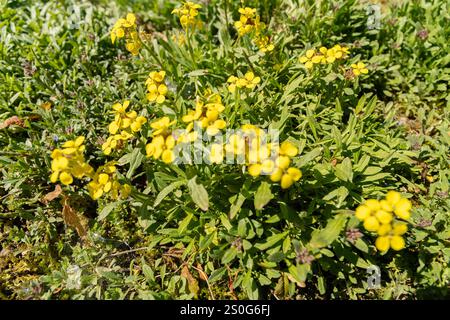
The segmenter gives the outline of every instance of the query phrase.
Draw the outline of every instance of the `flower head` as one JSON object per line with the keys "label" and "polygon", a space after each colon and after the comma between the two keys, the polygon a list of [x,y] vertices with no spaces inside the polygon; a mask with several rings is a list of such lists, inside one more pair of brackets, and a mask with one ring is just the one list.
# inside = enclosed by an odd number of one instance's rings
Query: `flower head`
{"label": "flower head", "polygon": [[351,64],[351,67],[354,75],[357,76],[361,75],[362,74],[366,74],[368,73],[368,69],[367,69],[365,64],[363,62],[359,62],[356,64]]}

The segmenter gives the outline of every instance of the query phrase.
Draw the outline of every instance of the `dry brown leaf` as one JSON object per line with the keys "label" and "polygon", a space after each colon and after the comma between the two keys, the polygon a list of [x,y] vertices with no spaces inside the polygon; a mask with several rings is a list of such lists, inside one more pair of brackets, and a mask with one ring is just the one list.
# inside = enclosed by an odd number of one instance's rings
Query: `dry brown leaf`
{"label": "dry brown leaf", "polygon": [[85,218],[81,215],[78,214],[69,204],[69,199],[68,197],[64,197],[63,202],[63,208],[62,213],[63,219],[67,226],[68,226],[74,229],[81,238],[82,240],[86,240],[87,238],[87,224]]}
{"label": "dry brown leaf", "polygon": [[20,118],[16,116],[13,116],[7,119],[2,123],[0,123],[0,129],[3,129],[8,127],[12,125],[17,125],[23,127],[24,127],[24,122]]}
{"label": "dry brown leaf", "polygon": [[62,189],[60,185],[58,184],[57,184],[54,191],[47,193],[41,201],[46,205],[51,201],[57,198],[62,193]]}
{"label": "dry brown leaf", "polygon": [[181,271],[181,276],[187,279],[188,283],[188,287],[191,293],[192,293],[196,296],[199,290],[199,287],[198,282],[192,275],[187,265],[184,265]]}
{"label": "dry brown leaf", "polygon": [[208,279],[208,277],[204,271],[200,263],[197,263],[197,270],[199,274],[200,279],[204,281],[207,281]]}

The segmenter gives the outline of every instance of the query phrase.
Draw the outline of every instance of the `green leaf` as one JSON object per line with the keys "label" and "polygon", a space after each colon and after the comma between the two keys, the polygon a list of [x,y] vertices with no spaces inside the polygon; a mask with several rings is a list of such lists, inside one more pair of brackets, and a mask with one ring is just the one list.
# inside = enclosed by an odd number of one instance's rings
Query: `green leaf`
{"label": "green leaf", "polygon": [[337,239],[340,233],[344,227],[347,219],[346,215],[341,214],[328,221],[327,225],[324,229],[320,230],[316,230],[312,232],[312,236],[309,244],[313,248],[319,248],[326,247]]}
{"label": "green leaf", "polygon": [[210,275],[208,279],[208,281],[210,284],[215,282],[223,278],[227,271],[226,267],[222,267],[222,268],[215,269]]}
{"label": "green leaf", "polygon": [[256,300],[259,298],[259,294],[258,287],[255,280],[253,278],[251,274],[251,270],[249,270],[246,274],[242,282],[243,289],[244,289],[247,294],[248,298],[251,300]]}
{"label": "green leaf", "polygon": [[262,243],[255,244],[255,247],[260,250],[265,250],[272,247],[276,244],[282,240],[288,235],[288,231],[285,231],[285,232],[273,235],[268,237],[266,242]]}
{"label": "green leaf", "polygon": [[97,220],[100,221],[106,218],[121,202],[122,201],[118,201],[109,203],[106,206],[105,205],[99,214]]}
{"label": "green leaf", "polygon": [[309,163],[321,154],[323,150],[322,147],[317,147],[319,148],[316,148],[302,156],[300,156],[300,160],[298,161],[297,166],[300,168]]}
{"label": "green leaf", "polygon": [[196,176],[189,180],[187,184],[191,197],[194,202],[201,210],[206,211],[208,210],[209,206],[209,199],[208,194],[206,190],[202,184],[197,184],[196,181]]}
{"label": "green leaf", "polygon": [[140,148],[136,148],[132,151],[130,161],[130,166],[128,171],[126,175],[127,179],[131,179],[132,176],[135,171],[141,164],[145,156],[141,153],[141,149]]}
{"label": "green leaf", "polygon": [[261,210],[270,200],[274,198],[274,196],[271,191],[269,183],[262,181],[255,194],[254,201],[254,205],[257,210]]}
{"label": "green leaf", "polygon": [[153,205],[154,209],[155,208],[170,194],[175,190],[186,184],[186,180],[178,180],[180,181],[176,181],[167,186],[162,190],[160,192],[157,196]]}
{"label": "green leaf", "polygon": [[340,180],[347,181],[351,182],[353,178],[352,165],[352,164],[351,160],[347,157],[342,162],[342,163],[336,165],[335,169],[335,173],[336,175]]}
{"label": "green leaf", "polygon": [[230,207],[229,216],[230,220],[232,220],[239,212],[246,198],[245,197],[242,193],[239,193],[231,198],[233,202],[232,203]]}
{"label": "green leaf", "polygon": [[232,261],[236,256],[238,252],[237,248],[233,246],[232,245],[224,254],[221,260],[222,264],[226,264]]}
{"label": "green leaf", "polygon": [[325,281],[324,277],[320,276],[318,278],[317,288],[318,286],[319,292],[322,296],[323,295],[326,293]]}
{"label": "green leaf", "polygon": [[308,264],[298,264],[296,265],[291,265],[288,269],[289,272],[294,279],[296,281],[300,283],[304,283],[310,270],[310,265]]}
{"label": "green leaf", "polygon": [[192,213],[188,213],[188,215],[179,223],[178,232],[181,235],[183,235],[184,230],[185,231],[188,226],[190,222],[194,216]]}
{"label": "green leaf", "polygon": [[151,267],[146,264],[145,263],[142,267],[142,271],[146,279],[154,283],[155,279],[154,273]]}

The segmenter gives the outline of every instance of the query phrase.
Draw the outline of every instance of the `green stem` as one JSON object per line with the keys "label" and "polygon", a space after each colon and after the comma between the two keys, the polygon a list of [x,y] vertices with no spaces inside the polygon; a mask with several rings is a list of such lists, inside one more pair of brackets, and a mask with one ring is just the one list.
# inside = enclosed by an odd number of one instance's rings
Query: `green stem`
{"label": "green stem", "polygon": [[141,37],[140,32],[138,32],[139,41],[141,42],[141,43],[147,50],[150,54],[155,60],[156,62],[160,67],[161,68],[163,68],[162,63],[160,59],[151,47],[147,45],[145,41],[143,41]]}
{"label": "green stem", "polygon": [[189,52],[191,56],[192,61],[195,68],[195,69],[199,69],[198,68],[195,57],[191,43],[191,33],[189,32],[189,28],[186,28],[186,36],[188,48]]}

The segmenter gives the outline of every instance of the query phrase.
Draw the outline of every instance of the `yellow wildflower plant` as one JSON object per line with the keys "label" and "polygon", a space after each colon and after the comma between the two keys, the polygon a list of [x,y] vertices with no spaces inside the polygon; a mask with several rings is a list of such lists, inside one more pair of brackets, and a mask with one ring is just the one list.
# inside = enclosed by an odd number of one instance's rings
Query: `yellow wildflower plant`
{"label": "yellow wildflower plant", "polygon": [[201,4],[197,4],[190,1],[186,1],[180,8],[176,8],[171,12],[179,17],[180,22],[184,30],[200,28],[202,24],[198,17],[198,9],[202,8]]}
{"label": "yellow wildflower plant", "polygon": [[114,162],[109,162],[104,165],[98,168],[92,179],[93,180],[88,183],[87,187],[89,194],[93,200],[97,200],[105,194],[110,194],[110,197],[114,200],[118,199],[120,195],[120,197],[124,199],[128,197],[131,191],[131,186],[127,184],[121,185],[118,180],[117,175],[117,169]]}
{"label": "yellow wildflower plant", "polygon": [[244,75],[245,76],[240,78],[235,76],[230,76],[227,81],[229,83],[228,88],[228,90],[232,93],[236,92],[236,88],[241,88],[254,89],[259,82],[260,84],[261,78],[257,76],[255,76],[253,72],[249,71]]}
{"label": "yellow wildflower plant", "polygon": [[85,139],[82,135],[73,140],[70,140],[64,143],[61,149],[54,149],[51,154],[52,161],[51,166],[52,173],[50,177],[50,182],[55,183],[59,180],[63,185],[69,185],[73,183],[73,177],[80,179],[85,176],[90,177],[93,172],[93,168],[88,164],[85,161],[83,153],[85,149],[84,143]]}
{"label": "yellow wildflower plant", "polygon": [[147,99],[152,102],[155,102],[159,104],[163,103],[165,101],[168,90],[168,88],[164,82],[165,77],[166,73],[165,71],[151,71],[149,76],[145,83],[148,91],[147,95]]}
{"label": "yellow wildflower plant", "polygon": [[351,64],[352,71],[355,76],[358,76],[362,74],[368,74],[368,70],[363,62],[359,62],[355,64]]}
{"label": "yellow wildflower plant", "polygon": [[240,8],[239,11],[240,15],[240,19],[234,23],[236,29],[237,29],[239,36],[244,36],[244,35],[252,32],[255,28],[255,19],[259,20],[259,16],[256,15],[256,9],[254,8],[246,7],[244,8]]}
{"label": "yellow wildflower plant", "polygon": [[300,62],[304,64],[307,69],[311,69],[313,67],[313,63],[312,58],[313,58],[315,54],[315,50],[314,49],[310,49],[306,51],[305,55],[300,57],[299,60]]}
{"label": "yellow wildflower plant", "polygon": [[146,118],[142,116],[138,116],[136,111],[125,112],[130,103],[127,99],[123,104],[117,103],[113,105],[113,109],[115,113],[115,117],[114,121],[109,124],[108,129],[110,134],[114,135],[120,130],[124,129],[128,129],[132,132],[137,132],[141,130],[142,125],[146,123]]}
{"label": "yellow wildflower plant", "polygon": [[255,37],[254,40],[255,43],[258,47],[260,51],[264,53],[269,52],[274,50],[274,48],[275,48],[273,43],[271,43],[268,36],[257,36],[259,37]]}
{"label": "yellow wildflower plant", "polygon": [[240,37],[252,33],[252,40],[259,50],[264,53],[269,52],[274,50],[274,45],[270,41],[268,36],[264,35],[264,32],[267,26],[262,22],[260,20],[260,16],[256,12],[256,8],[245,7],[239,9],[240,17],[239,21],[235,21],[234,25]]}
{"label": "yellow wildflower plant", "polygon": [[333,63],[337,60],[346,58],[349,53],[349,49],[346,47],[338,44],[330,48],[327,48],[323,46],[317,51],[314,49],[310,49],[306,51],[305,55],[299,57],[300,62],[306,66],[304,67],[308,69],[312,69],[314,64],[322,64]]}
{"label": "yellow wildflower plant", "polygon": [[410,210],[413,208],[411,202],[407,199],[402,197],[401,194],[395,191],[389,191],[383,200],[369,199],[355,209],[355,215],[359,220],[363,221],[363,225],[366,230],[377,233],[379,237],[376,241],[375,245],[379,251],[386,251],[390,248],[396,250],[400,250],[405,247],[405,243],[401,235],[407,232],[407,224],[396,219],[408,220],[410,217]]}
{"label": "yellow wildflower plant", "polygon": [[138,34],[136,23],[136,16],[132,13],[128,13],[125,18],[120,18],[114,25],[112,29],[110,35],[113,45],[116,39],[125,38],[126,40],[126,49],[134,55],[138,55],[140,48],[141,50],[142,44]]}
{"label": "yellow wildflower plant", "polygon": [[225,128],[227,124],[223,119],[219,119],[219,115],[226,109],[222,102],[220,95],[207,90],[203,99],[198,98],[196,102],[196,106],[195,110],[189,110],[187,114],[182,117],[182,122],[188,123],[187,130],[189,132],[191,131],[194,125],[194,121],[198,123],[200,128],[205,129],[208,135],[213,136],[219,133],[219,131]]}
{"label": "yellow wildflower plant", "polygon": [[160,159],[165,163],[171,163],[175,160],[175,156],[173,150],[176,144],[176,141],[174,137],[170,128],[172,125],[176,123],[176,120],[171,121],[169,117],[164,117],[151,123],[150,126],[153,130],[151,142],[147,144],[145,149],[147,157],[152,157],[156,160]]}
{"label": "yellow wildflower plant", "polygon": [[142,116],[138,116],[136,111],[127,111],[130,103],[127,99],[123,104],[119,103],[114,104],[112,107],[115,117],[113,121],[109,124],[108,129],[110,135],[107,139],[102,145],[102,150],[106,156],[107,155],[111,154],[113,150],[121,147],[125,142],[133,137],[135,133],[141,131],[142,125],[148,122],[146,118]]}
{"label": "yellow wildflower plant", "polygon": [[247,168],[248,172],[252,177],[257,177],[261,175],[269,175],[271,181],[280,183],[282,189],[286,189],[290,187],[302,177],[302,173],[299,169],[290,166],[292,157],[295,157],[298,153],[298,148],[288,141],[284,141],[280,146],[270,143],[265,143],[265,132],[254,125],[247,124],[240,127],[244,134],[243,140],[245,145]]}

